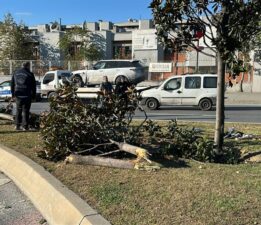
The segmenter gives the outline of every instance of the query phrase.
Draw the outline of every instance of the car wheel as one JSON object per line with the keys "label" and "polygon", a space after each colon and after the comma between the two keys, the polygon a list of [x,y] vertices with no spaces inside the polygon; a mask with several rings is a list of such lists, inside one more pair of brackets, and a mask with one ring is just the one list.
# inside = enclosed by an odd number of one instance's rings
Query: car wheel
{"label": "car wheel", "polygon": [[48,100],[52,98],[57,97],[59,95],[55,92],[50,92],[48,95]]}
{"label": "car wheel", "polygon": [[78,87],[83,87],[83,82],[82,77],[78,74],[74,75],[72,78],[72,82]]}
{"label": "car wheel", "polygon": [[159,104],[157,100],[153,98],[149,98],[146,102],[147,109],[148,108],[152,110],[155,110],[159,108]]}
{"label": "car wheel", "polygon": [[128,80],[125,76],[121,75],[119,76],[115,79],[115,84],[118,84],[121,80],[122,79],[126,79],[124,80],[128,82]]}
{"label": "car wheel", "polygon": [[212,103],[210,99],[206,98],[204,99],[202,99],[199,103],[199,108],[204,111],[207,111],[212,109]]}

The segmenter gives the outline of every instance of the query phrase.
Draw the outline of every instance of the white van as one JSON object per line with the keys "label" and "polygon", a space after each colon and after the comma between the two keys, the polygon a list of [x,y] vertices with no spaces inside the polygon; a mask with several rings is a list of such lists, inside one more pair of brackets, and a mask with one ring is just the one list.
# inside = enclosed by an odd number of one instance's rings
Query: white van
{"label": "white van", "polygon": [[53,70],[55,71],[50,71],[45,74],[41,83],[41,97],[44,98],[49,98],[55,95],[56,95],[55,91],[62,83],[62,78],[67,78],[69,79],[71,75],[71,72],[66,70]]}
{"label": "white van", "polygon": [[158,87],[141,92],[142,99],[141,104],[146,105],[150,109],[157,109],[161,106],[170,106],[174,105],[181,106],[198,106],[202,110],[211,110],[216,103],[217,87],[217,75],[209,74],[195,74],[191,75],[173,76],[166,80]]}

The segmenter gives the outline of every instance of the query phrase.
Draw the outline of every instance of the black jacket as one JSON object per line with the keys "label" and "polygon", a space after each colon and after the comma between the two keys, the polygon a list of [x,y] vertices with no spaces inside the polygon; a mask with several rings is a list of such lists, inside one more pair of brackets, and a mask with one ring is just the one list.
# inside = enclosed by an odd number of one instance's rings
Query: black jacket
{"label": "black jacket", "polygon": [[36,94],[36,83],[35,78],[33,73],[31,73],[28,69],[24,68],[18,70],[13,74],[11,82],[11,88],[12,96],[19,97],[28,97],[35,98]]}

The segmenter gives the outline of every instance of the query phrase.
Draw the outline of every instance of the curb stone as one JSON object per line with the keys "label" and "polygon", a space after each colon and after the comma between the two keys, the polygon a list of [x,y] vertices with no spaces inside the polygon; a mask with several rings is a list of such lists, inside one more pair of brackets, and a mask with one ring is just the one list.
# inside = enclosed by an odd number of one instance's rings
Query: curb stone
{"label": "curb stone", "polygon": [[0,171],[4,172],[32,202],[46,220],[51,225],[110,225],[110,223],[89,206],[89,205],[73,192],[66,187],[58,180],[40,166],[30,159],[23,155],[7,147],[0,145]]}

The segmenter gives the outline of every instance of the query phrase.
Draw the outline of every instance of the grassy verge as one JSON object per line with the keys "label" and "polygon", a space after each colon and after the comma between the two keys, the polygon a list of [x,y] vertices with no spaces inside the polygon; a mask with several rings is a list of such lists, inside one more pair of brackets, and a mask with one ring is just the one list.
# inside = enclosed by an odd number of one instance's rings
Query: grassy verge
{"label": "grassy verge", "polygon": [[[164,168],[156,172],[151,172],[105,168],[91,166],[69,165],[62,163],[54,163],[38,158],[35,153],[37,149],[42,149],[42,143],[37,132],[19,133],[14,131],[12,126],[2,123],[0,125],[0,142],[5,145],[14,149],[29,157],[43,166],[72,190],[84,199],[115,225],[144,225],[205,224],[259,224],[261,216],[261,164],[222,165],[218,164],[203,164],[188,160],[173,162],[169,168]],[[261,150],[260,140],[242,140],[235,143],[245,151]],[[230,124],[228,125],[246,133],[261,135],[261,125],[248,125]],[[201,127],[206,135],[213,135],[214,125],[203,123],[187,123],[188,126]]]}

